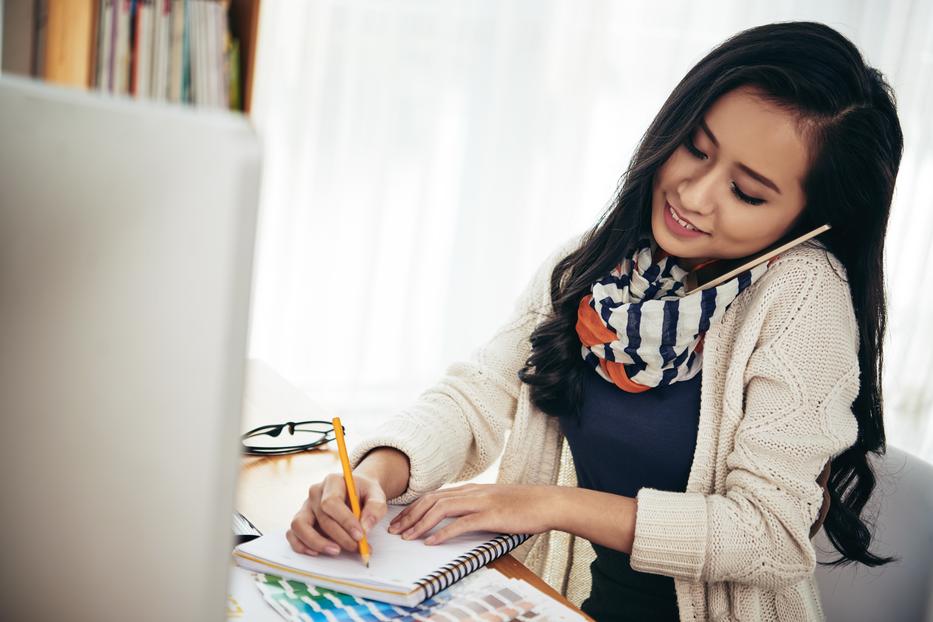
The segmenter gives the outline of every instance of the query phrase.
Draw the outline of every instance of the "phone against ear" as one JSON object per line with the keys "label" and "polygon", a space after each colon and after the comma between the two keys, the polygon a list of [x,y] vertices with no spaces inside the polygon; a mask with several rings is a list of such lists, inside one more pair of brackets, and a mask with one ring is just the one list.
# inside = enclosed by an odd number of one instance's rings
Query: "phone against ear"
{"label": "phone against ear", "polygon": [[722,260],[714,262],[690,273],[685,278],[685,295],[717,286],[754,267],[810,239],[831,228],[829,224],[825,224],[813,230],[787,242],[780,241],[748,257],[743,258]]}

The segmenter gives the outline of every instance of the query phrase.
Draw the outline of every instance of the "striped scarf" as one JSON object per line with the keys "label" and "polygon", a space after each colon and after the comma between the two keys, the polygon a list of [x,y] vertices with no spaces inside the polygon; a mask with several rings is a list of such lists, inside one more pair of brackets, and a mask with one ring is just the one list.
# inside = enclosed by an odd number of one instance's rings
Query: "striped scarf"
{"label": "striped scarf", "polygon": [[[576,329],[582,345],[581,354],[601,377],[626,391],[636,393],[692,378],[701,370],[703,337],[711,324],[719,319],[734,299],[764,274],[774,259],[759,265],[716,287],[684,295],[684,277],[690,272],[684,270],[649,237],[641,240],[631,258],[623,260],[609,275],[598,280],[580,301]],[[695,268],[712,263],[715,259]]]}

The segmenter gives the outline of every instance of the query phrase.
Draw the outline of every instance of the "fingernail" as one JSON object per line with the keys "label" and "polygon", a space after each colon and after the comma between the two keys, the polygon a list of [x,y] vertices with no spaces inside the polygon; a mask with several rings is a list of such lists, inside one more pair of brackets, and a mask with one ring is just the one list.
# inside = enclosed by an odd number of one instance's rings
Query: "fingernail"
{"label": "fingernail", "polygon": [[353,529],[351,534],[354,538],[354,539],[358,541],[362,539],[363,535],[363,532],[359,529]]}
{"label": "fingernail", "polygon": [[392,525],[390,524],[387,529],[389,533],[395,533],[398,531],[398,527],[396,525]]}
{"label": "fingernail", "polygon": [[435,536],[431,536],[425,540],[425,543],[429,545],[433,544],[436,542],[436,538]]}
{"label": "fingernail", "polygon": [[402,535],[403,539],[410,539],[415,531],[412,529],[410,529],[407,531]]}
{"label": "fingernail", "polygon": [[331,555],[335,555],[339,553],[340,551],[339,547],[331,545],[326,547],[325,548],[325,552]]}
{"label": "fingernail", "polygon": [[372,528],[376,521],[374,517],[370,516],[364,520],[364,529],[368,530]]}

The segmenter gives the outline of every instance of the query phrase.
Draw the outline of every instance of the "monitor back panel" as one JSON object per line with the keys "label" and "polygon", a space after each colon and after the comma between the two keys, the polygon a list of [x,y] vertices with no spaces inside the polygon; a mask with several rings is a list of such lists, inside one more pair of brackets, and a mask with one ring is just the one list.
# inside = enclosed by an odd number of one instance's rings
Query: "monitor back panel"
{"label": "monitor back panel", "polygon": [[3,428],[0,455],[0,620],[223,620],[241,401],[260,161],[258,141],[249,123],[239,115],[133,101],[4,77],[0,81],[0,404]]}

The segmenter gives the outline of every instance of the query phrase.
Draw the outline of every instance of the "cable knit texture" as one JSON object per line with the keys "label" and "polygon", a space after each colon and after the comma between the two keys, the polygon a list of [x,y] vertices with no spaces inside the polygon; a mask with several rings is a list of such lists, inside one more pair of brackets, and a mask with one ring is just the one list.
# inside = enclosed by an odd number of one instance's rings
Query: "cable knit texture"
{"label": "cable knit texture", "polygon": [[[674,577],[681,620],[729,620],[788,621],[824,619],[814,573],[816,556],[808,533],[820,510],[823,490],[816,480],[826,461],[854,444],[859,430],[851,406],[859,390],[858,329],[843,265],[815,239],[784,253],[759,280],[738,296],[705,336],[698,440],[685,493],[642,488],[637,494],[637,515],[631,562],[633,569]],[[530,332],[552,309],[549,292],[550,275],[556,263],[579,245],[582,236],[576,234],[546,259],[519,298],[511,319],[465,361],[455,363],[409,408],[386,421],[372,437],[352,449],[354,467],[373,447],[392,446],[409,455],[411,474],[407,491],[389,503],[406,503],[445,484],[475,477],[501,456],[497,482],[576,486],[574,464],[556,418],[545,415],[531,403],[529,389],[516,375],[530,354]],[[533,537],[512,553],[578,606],[589,593],[592,550],[588,541],[556,530]]]}

